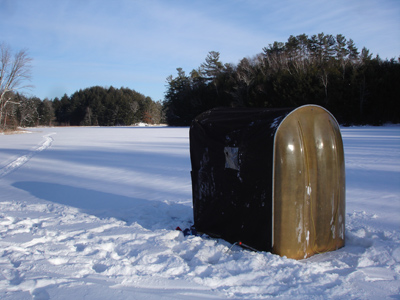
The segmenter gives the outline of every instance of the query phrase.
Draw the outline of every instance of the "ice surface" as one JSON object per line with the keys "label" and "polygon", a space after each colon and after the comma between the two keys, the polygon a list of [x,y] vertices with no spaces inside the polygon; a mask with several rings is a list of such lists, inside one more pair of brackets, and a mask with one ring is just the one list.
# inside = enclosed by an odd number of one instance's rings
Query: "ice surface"
{"label": "ice surface", "polygon": [[183,235],[176,227],[188,228],[192,221],[190,167],[188,128],[148,127],[34,128],[30,133],[0,136],[0,299],[294,299],[396,299],[400,293],[400,125],[379,127],[359,127],[341,128],[344,141],[347,180],[346,233],[346,246],[336,251],[317,255],[305,260],[297,261],[262,252],[245,251],[224,241]]}

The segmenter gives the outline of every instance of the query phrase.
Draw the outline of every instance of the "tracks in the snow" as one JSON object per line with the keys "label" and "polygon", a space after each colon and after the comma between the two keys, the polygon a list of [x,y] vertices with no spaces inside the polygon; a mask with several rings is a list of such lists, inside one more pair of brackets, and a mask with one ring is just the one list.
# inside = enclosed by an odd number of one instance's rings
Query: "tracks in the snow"
{"label": "tracks in the snow", "polygon": [[12,172],[26,163],[36,154],[50,147],[51,146],[54,139],[51,137],[56,133],[51,133],[44,136],[43,135],[44,140],[36,147],[28,152],[28,153],[17,158],[5,166],[1,168],[0,169],[0,179],[4,177]]}

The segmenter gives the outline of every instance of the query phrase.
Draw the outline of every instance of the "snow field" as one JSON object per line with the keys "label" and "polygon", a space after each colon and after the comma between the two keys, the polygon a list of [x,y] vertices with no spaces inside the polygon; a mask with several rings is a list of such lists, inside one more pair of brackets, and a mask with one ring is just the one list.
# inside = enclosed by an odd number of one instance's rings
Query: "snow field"
{"label": "snow field", "polygon": [[342,128],[345,150],[347,185],[346,230],[346,246],[336,251],[316,255],[306,260],[296,261],[268,253],[245,251],[224,241],[191,236],[186,237],[174,227],[188,228],[192,221],[188,128],[38,128],[27,134],[0,137],[0,299],[254,299],[397,299],[400,292],[400,126]]}

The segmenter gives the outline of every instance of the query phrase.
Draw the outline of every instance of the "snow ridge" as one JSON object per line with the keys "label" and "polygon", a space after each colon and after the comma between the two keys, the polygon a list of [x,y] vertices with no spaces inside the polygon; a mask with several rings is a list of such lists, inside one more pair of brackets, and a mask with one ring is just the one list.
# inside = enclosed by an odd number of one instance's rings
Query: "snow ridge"
{"label": "snow ridge", "polygon": [[19,157],[4,167],[0,169],[0,179],[4,177],[12,172],[26,163],[36,154],[44,150],[45,150],[51,146],[54,139],[51,136],[57,133],[54,132],[43,136],[44,140],[35,148],[31,150],[26,154]]}

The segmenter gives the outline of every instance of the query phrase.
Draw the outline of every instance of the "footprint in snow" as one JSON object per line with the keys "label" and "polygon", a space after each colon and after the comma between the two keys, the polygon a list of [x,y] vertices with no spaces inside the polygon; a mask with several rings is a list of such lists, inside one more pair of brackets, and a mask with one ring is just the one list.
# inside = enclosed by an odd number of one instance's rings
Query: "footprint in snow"
{"label": "footprint in snow", "polygon": [[97,273],[102,273],[108,269],[108,266],[98,263],[100,264],[96,264],[92,266],[92,269]]}
{"label": "footprint in snow", "polygon": [[75,247],[77,252],[83,252],[86,247],[86,245],[82,244],[76,244]]}
{"label": "footprint in snow", "polygon": [[35,289],[32,293],[32,299],[35,300],[49,300],[50,298],[50,296],[46,290],[42,288],[37,288],[39,289]]}

